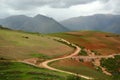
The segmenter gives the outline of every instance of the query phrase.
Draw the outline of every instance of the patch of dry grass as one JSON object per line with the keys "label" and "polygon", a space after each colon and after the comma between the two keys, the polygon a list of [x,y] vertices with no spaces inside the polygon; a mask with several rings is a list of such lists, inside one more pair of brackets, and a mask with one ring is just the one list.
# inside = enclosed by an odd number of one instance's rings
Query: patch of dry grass
{"label": "patch of dry grass", "polygon": [[71,53],[73,50],[73,48],[70,48],[70,47],[66,45],[53,40],[54,39],[51,39],[48,37],[41,34],[33,34],[22,32],[17,31],[5,30],[0,30],[0,57],[3,57],[9,59],[23,59],[30,58],[34,57],[30,55],[35,54],[45,54],[43,55],[48,56],[52,58],[61,56],[67,54]]}

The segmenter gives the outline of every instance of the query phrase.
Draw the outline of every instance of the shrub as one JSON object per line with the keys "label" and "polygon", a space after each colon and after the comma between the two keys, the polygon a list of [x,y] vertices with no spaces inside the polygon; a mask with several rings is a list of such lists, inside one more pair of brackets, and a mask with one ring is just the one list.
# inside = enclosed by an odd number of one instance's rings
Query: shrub
{"label": "shrub", "polygon": [[87,53],[83,48],[79,54],[80,55],[87,56]]}
{"label": "shrub", "polygon": [[101,62],[101,66],[105,67],[107,71],[111,73],[113,76],[113,80],[120,80],[120,69],[119,71],[120,67],[120,55],[116,55],[118,56],[115,56],[115,58],[102,59]]}

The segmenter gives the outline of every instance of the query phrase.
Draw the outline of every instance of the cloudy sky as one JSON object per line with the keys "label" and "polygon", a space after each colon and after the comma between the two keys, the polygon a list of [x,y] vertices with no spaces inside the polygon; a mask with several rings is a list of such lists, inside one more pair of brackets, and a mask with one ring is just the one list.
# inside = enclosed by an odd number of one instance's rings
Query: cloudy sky
{"label": "cloudy sky", "polygon": [[72,17],[83,16],[91,15],[96,14],[120,14],[120,0],[0,0],[0,18],[4,18],[12,15],[21,15],[23,14],[29,16],[34,16],[38,14],[40,14],[48,16],[53,18],[59,21],[62,20],[67,19]]}

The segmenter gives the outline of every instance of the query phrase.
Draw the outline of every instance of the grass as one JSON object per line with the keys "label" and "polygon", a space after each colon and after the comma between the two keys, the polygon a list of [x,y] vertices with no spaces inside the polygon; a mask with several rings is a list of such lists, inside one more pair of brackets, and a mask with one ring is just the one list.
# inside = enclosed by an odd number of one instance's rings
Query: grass
{"label": "grass", "polygon": [[59,69],[68,71],[81,74],[87,76],[92,77],[97,80],[111,80],[111,77],[108,76],[104,74],[103,73],[96,70],[92,68],[88,67],[85,65],[84,65],[80,62],[75,62],[74,60],[70,59],[66,59],[64,60],[56,61],[48,65],[50,65],[51,66]]}
{"label": "grass", "polygon": [[104,32],[92,31],[77,31],[73,32],[59,33],[50,34],[48,35],[60,37],[67,40],[80,46],[82,46],[86,48],[91,50],[96,51],[100,54],[103,55],[108,55],[118,53],[120,52],[120,46],[119,48],[120,42],[119,43],[120,39],[120,35],[116,34],[108,33]]}
{"label": "grass", "polygon": [[23,63],[15,62],[0,62],[0,80],[65,80],[68,75],[66,74],[53,71],[41,68],[37,68]]}
{"label": "grass", "polygon": [[38,58],[49,59],[52,57],[42,54],[32,54],[30,55],[36,58],[37,57]]}
{"label": "grass", "polygon": [[[4,61],[0,62],[0,80],[70,80],[68,79],[71,75],[72,77],[72,75],[67,74],[54,71],[53,71],[46,69],[42,68],[38,68],[33,66],[22,63],[16,62],[2,62]],[[81,78],[81,80],[87,80],[82,78]]]}
{"label": "grass", "polygon": [[52,39],[51,38],[50,36],[46,36],[42,34],[34,33],[29,33],[25,32],[17,31],[8,30],[0,29],[0,58],[12,59],[16,60],[17,59],[24,59],[36,57],[45,58],[45,59],[48,58],[53,58],[61,56],[67,54],[71,53],[73,50],[74,49],[66,45],[56,41]]}

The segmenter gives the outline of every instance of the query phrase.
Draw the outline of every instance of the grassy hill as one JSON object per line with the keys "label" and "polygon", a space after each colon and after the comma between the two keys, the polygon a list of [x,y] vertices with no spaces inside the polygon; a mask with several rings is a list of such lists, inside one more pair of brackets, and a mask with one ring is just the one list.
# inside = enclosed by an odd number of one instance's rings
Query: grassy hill
{"label": "grassy hill", "polygon": [[82,46],[86,48],[94,51],[99,53],[103,55],[108,55],[113,54],[117,53],[116,54],[120,52],[120,35],[109,33],[104,32],[92,31],[77,31],[75,32],[60,33],[52,34],[50,35],[55,36],[63,38],[71,42],[80,45],[78,46]]}
{"label": "grassy hill", "polygon": [[[70,54],[73,50],[74,49],[70,47],[57,41],[53,40],[53,38],[49,36],[46,36],[42,34],[33,33],[29,33],[25,32],[17,31],[10,30],[6,28],[0,27],[0,80],[66,80],[68,76],[72,76],[67,74],[56,72],[57,71],[52,71],[47,69],[35,67],[30,65],[18,62],[11,62],[11,60],[20,60],[32,58],[47,59],[58,57],[65,55],[66,55]],[[82,80],[84,80],[83,78]]]}
{"label": "grassy hill", "polygon": [[65,54],[68,54],[72,52],[73,50],[72,48],[68,47],[68,46],[58,42],[52,39],[50,38],[52,37],[42,35],[42,34],[27,33],[25,32],[15,31],[4,29],[0,29],[0,58],[5,59],[10,59],[15,60],[24,59],[37,57],[41,58],[45,58],[50,59],[48,58],[53,58],[61,56]]}

